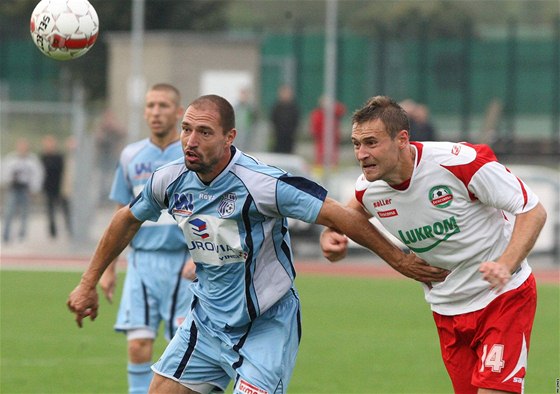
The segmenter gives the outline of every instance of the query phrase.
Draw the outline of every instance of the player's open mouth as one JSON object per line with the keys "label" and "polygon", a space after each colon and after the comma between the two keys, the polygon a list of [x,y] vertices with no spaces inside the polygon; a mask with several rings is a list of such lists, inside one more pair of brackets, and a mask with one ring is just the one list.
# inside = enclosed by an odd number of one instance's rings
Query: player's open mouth
{"label": "player's open mouth", "polygon": [[195,153],[191,151],[187,151],[186,150],[185,155],[187,159],[187,160],[191,161],[195,161],[199,159],[198,155]]}

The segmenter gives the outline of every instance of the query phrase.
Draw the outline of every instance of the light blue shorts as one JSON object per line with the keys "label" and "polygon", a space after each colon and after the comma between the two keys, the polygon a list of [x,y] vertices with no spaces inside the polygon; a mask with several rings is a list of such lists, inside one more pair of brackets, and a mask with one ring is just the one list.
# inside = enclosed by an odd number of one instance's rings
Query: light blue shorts
{"label": "light blue shorts", "polygon": [[116,323],[114,327],[116,331],[127,331],[135,329],[148,329],[157,334],[160,323],[164,321],[165,337],[169,340],[173,336],[185,317],[192,301],[192,293],[190,289],[191,281],[182,278],[181,273],[186,260],[190,256],[184,251],[159,251],[155,252],[135,250],[128,255],[128,263],[122,296]]}
{"label": "light blue shorts", "polygon": [[[165,350],[158,362],[152,366],[153,372],[181,383],[186,386],[202,393],[208,393],[211,389],[224,391],[232,379],[236,379],[234,393],[245,393],[249,392],[275,394],[286,393],[289,382],[294,368],[301,335],[300,308],[299,299],[295,290],[290,290],[286,295],[262,315],[245,327],[214,332],[206,326],[197,326],[193,314],[189,314]],[[197,316],[196,321],[201,321],[198,315],[203,315],[199,304],[195,304],[193,311]]]}

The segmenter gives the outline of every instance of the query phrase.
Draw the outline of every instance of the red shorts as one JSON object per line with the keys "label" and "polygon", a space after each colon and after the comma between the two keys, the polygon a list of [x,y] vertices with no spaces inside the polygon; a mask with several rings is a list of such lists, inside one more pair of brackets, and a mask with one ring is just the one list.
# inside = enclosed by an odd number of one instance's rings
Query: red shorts
{"label": "red shorts", "polygon": [[502,294],[481,310],[454,316],[446,316],[433,313],[439,336],[443,360],[453,385],[455,393],[468,394],[477,392],[478,388],[483,388],[518,393],[522,393],[527,365],[527,359],[536,307],[537,294],[534,276],[532,274],[520,287]]}

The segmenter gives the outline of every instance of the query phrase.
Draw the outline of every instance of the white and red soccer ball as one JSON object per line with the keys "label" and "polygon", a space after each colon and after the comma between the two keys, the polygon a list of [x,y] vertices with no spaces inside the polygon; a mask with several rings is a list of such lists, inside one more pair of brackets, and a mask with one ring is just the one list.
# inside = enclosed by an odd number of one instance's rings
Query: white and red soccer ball
{"label": "white and red soccer ball", "polygon": [[67,60],[74,59],[83,55],[94,45],[99,33],[99,20],[96,12],[92,5],[86,0],[41,0],[37,5],[32,13],[30,23],[30,30],[33,41],[40,51],[47,56],[57,60]]}

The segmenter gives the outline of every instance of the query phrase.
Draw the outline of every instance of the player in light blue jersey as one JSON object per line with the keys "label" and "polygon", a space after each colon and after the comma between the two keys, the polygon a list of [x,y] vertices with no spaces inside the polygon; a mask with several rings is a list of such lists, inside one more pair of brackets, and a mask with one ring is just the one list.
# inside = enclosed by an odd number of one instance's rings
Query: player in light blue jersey
{"label": "player in light blue jersey", "polygon": [[[146,222],[131,241],[125,281],[115,329],[126,333],[128,345],[128,380],[130,393],[147,393],[152,376],[151,368],[154,342],[159,326],[163,321],[165,338],[171,339],[188,312],[192,296],[189,287],[191,281],[182,277],[182,271],[189,269],[185,264],[189,257],[184,238],[172,217],[164,212],[156,223]],[[150,137],[130,144],[122,151],[109,198],[117,203],[119,209],[128,204],[139,194],[155,169],[182,156],[182,151],[177,124],[185,109],[181,106],[179,90],[169,84],[156,84],[150,88],[146,95],[144,116],[150,131]],[[108,300],[112,300],[116,282],[116,261],[110,265],[101,278],[100,284]]]}
{"label": "player in light blue jersey", "polygon": [[104,269],[134,235],[144,220],[158,220],[162,209],[174,217],[182,231],[196,266],[196,280],[192,287],[194,295],[191,311],[153,369],[156,373],[150,387],[150,393],[199,393],[222,392],[234,380],[234,393],[286,393],[293,370],[301,336],[300,303],[294,283],[295,273],[287,221],[289,217],[334,227],[375,252],[401,273],[422,281],[442,280],[446,273],[430,266],[413,255],[406,255],[397,247],[386,240],[364,216],[327,197],[326,190],[314,182],[266,165],[236,149],[233,145],[236,134],[234,113],[230,103],[217,95],[201,96],[190,104],[183,117],[181,137],[184,157],[157,170],[134,202],[116,213],[104,234],[80,283],[70,295],[67,304],[80,326],[85,317],[96,318],[98,306],[95,285]]}

